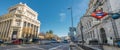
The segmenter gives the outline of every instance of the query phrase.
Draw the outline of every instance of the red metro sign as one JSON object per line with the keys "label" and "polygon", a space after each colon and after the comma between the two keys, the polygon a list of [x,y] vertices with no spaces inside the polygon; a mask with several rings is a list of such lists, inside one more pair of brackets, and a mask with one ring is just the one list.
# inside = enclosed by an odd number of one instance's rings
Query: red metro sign
{"label": "red metro sign", "polygon": [[107,15],[107,13],[102,11],[103,10],[98,10],[94,12],[90,15],[93,17],[99,19],[101,19]]}

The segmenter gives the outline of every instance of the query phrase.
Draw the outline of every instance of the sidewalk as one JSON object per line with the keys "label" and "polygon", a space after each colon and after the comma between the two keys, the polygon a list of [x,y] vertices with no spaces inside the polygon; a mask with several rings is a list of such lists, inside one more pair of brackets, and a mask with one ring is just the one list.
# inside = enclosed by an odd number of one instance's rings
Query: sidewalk
{"label": "sidewalk", "polygon": [[74,43],[70,43],[71,48],[70,46],[71,49],[69,50],[84,50],[84,49],[80,47],[76,44]]}
{"label": "sidewalk", "polygon": [[104,45],[103,44],[103,49],[106,50],[120,50],[120,48],[112,46]]}

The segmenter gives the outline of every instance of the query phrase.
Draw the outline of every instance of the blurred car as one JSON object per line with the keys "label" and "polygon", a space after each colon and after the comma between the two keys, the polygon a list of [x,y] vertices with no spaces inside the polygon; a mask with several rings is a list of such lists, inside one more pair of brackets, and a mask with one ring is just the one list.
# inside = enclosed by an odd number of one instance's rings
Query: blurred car
{"label": "blurred car", "polygon": [[34,38],[33,37],[32,42],[36,44],[40,44],[40,39],[38,38]]}
{"label": "blurred car", "polygon": [[0,40],[0,45],[4,43],[3,40]]}
{"label": "blurred car", "polygon": [[3,40],[0,40],[0,43],[3,43]]}
{"label": "blurred car", "polygon": [[61,42],[63,43],[69,43],[68,40],[64,40],[64,41]]}
{"label": "blurred car", "polygon": [[49,40],[40,40],[40,44],[42,44],[45,45],[43,44],[47,45],[51,43],[51,41]]}
{"label": "blurred car", "polygon": [[3,43],[6,45],[12,45],[12,41],[7,41]]}
{"label": "blurred car", "polygon": [[16,39],[12,41],[12,45],[13,44],[17,45],[22,44],[23,40],[21,39]]}
{"label": "blurred car", "polygon": [[58,41],[54,39],[50,41],[52,42],[50,43],[58,43]]}

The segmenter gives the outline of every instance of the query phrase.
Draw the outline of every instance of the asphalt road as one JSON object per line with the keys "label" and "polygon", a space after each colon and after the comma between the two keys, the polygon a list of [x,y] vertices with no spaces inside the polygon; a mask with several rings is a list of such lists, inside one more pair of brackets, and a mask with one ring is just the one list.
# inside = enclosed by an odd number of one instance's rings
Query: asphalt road
{"label": "asphalt road", "polygon": [[48,44],[41,45],[35,44],[31,44],[17,45],[12,45],[4,46],[0,46],[0,50],[69,50],[69,44],[67,43],[52,43]]}

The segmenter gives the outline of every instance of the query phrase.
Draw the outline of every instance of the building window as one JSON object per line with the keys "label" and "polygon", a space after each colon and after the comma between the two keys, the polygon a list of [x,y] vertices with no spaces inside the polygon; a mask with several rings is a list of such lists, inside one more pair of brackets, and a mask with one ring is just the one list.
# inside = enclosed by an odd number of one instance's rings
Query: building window
{"label": "building window", "polygon": [[28,15],[30,15],[34,17],[36,17],[34,16],[36,15],[31,12],[27,10]]}
{"label": "building window", "polygon": [[28,27],[30,27],[30,23],[28,23]]}
{"label": "building window", "polygon": [[21,18],[21,16],[20,15],[16,15],[16,17]]}
{"label": "building window", "polygon": [[92,32],[90,30],[90,38],[92,38]]}
{"label": "building window", "polygon": [[26,27],[26,22],[24,22],[24,27]]}
{"label": "building window", "polygon": [[20,26],[21,25],[20,22],[21,24],[20,20],[16,19],[16,26]]}
{"label": "building window", "polygon": [[16,22],[17,26],[20,26],[20,22]]}
{"label": "building window", "polygon": [[93,29],[93,35],[95,38],[95,33]]}

